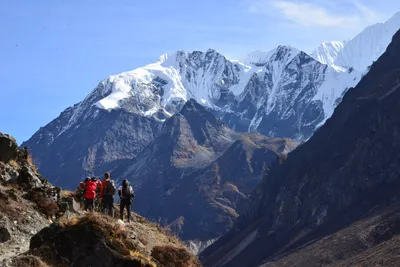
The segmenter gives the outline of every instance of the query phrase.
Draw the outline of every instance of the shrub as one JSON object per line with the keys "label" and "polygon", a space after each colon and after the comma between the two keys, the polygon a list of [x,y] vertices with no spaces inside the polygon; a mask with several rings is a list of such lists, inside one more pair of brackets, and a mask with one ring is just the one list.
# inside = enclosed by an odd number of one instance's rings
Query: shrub
{"label": "shrub", "polygon": [[51,217],[57,214],[60,210],[58,204],[50,200],[47,195],[46,192],[41,189],[35,189],[37,190],[32,190],[27,193],[26,197],[37,205],[39,211],[46,215],[46,216]]}
{"label": "shrub", "polygon": [[37,206],[39,206],[39,210],[44,214],[49,217],[52,217],[56,215],[59,211],[59,207],[57,203],[51,202],[46,202],[44,203]]}

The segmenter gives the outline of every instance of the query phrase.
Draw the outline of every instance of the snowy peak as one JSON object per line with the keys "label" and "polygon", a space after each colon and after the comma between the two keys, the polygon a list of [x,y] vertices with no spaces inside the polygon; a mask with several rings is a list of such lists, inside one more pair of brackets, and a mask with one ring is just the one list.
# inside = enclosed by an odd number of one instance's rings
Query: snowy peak
{"label": "snowy peak", "polygon": [[339,53],[343,48],[345,44],[345,42],[335,41],[330,41],[328,42],[323,42],[316,50],[315,49],[311,55],[312,57],[323,64],[329,65],[333,64],[336,58]]}
{"label": "snowy peak", "polygon": [[296,55],[300,53],[301,52],[297,49],[291,46],[284,46],[282,45],[270,51],[266,52],[258,50],[253,51],[248,54],[241,60],[244,64],[257,66],[260,67],[265,66],[268,62],[277,60],[280,61],[287,59],[293,59]]}
{"label": "snowy peak", "polygon": [[270,62],[274,62],[278,61],[281,62],[290,63],[296,56],[300,54],[301,51],[291,46],[278,46],[273,52],[270,58]]}
{"label": "snowy peak", "polygon": [[343,71],[346,69],[354,69],[363,72],[376,60],[382,55],[391,41],[393,36],[400,27],[400,12],[398,12],[390,19],[384,23],[380,23],[367,27],[354,38],[346,42],[324,42],[312,53],[312,57],[324,64],[326,64],[334,68],[339,71]]}
{"label": "snowy peak", "polygon": [[356,37],[349,41],[338,55],[334,62],[335,65],[349,68],[351,67],[359,71],[363,71],[382,55],[391,41],[393,36],[400,27],[400,13],[396,13],[391,19],[384,23],[379,23],[368,27],[359,34]]}

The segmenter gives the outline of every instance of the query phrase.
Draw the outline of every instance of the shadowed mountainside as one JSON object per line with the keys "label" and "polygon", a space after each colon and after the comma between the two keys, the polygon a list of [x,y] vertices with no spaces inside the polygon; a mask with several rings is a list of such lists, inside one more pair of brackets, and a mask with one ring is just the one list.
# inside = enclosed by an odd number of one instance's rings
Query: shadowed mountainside
{"label": "shadowed mountainside", "polygon": [[[398,198],[400,159],[400,107],[398,103],[400,96],[400,32],[398,32],[384,54],[372,66],[369,72],[356,87],[348,91],[330,119],[314,135],[310,140],[291,153],[286,160],[274,163],[270,170],[253,194],[251,204],[245,215],[241,217],[230,232],[208,248],[201,256],[203,263],[208,266],[257,266],[267,261],[272,261],[279,256],[306,245],[311,241],[317,240],[367,216],[373,208],[385,208]],[[399,227],[395,224],[388,226],[387,231]],[[335,264],[341,264],[339,259]]]}

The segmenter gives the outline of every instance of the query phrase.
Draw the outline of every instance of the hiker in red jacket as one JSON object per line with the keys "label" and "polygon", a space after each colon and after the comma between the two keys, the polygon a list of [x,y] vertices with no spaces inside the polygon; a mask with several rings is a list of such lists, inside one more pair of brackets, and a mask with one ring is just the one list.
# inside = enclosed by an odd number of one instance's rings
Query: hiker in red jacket
{"label": "hiker in red jacket", "polygon": [[97,188],[101,185],[101,182],[99,181],[93,180],[95,179],[86,178],[83,184],[81,184],[81,188],[83,185],[84,193],[84,210],[87,211],[94,211],[94,207],[96,195]]}

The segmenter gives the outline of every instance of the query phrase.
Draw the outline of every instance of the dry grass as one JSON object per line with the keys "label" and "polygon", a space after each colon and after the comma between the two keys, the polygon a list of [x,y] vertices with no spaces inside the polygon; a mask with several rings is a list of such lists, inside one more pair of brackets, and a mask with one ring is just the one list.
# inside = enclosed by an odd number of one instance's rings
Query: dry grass
{"label": "dry grass", "polygon": [[17,161],[15,160],[10,160],[8,163],[9,165],[16,169],[18,169],[20,167]]}
{"label": "dry grass", "polygon": [[37,205],[39,211],[49,217],[51,217],[55,215],[60,211],[57,203],[49,201],[49,199],[44,194],[44,192],[36,192],[32,191],[28,199]]}
{"label": "dry grass", "polygon": [[180,248],[172,246],[155,246],[152,251],[151,256],[159,262],[160,266],[169,267],[194,267],[201,266],[200,262],[184,248]]}
{"label": "dry grass", "polygon": [[75,196],[75,192],[68,190],[61,190],[61,197],[64,198],[74,197]]}
{"label": "dry grass", "polygon": [[62,216],[58,222],[60,225],[60,226],[65,228],[68,227],[75,225],[79,222],[80,218],[78,215],[76,215],[74,216],[69,218],[63,217]]}
{"label": "dry grass", "polygon": [[140,260],[142,263],[142,264],[146,263],[150,266],[153,267],[157,267],[157,264],[153,262],[153,259],[151,257],[147,256],[142,253],[138,251],[131,251],[130,254],[133,258]]}
{"label": "dry grass", "polygon": [[[136,264],[141,263],[137,266],[147,266],[151,267],[162,266],[177,266],[194,267],[201,266],[196,257],[187,250],[179,239],[168,230],[163,228],[158,224],[149,221],[143,217],[133,213],[136,219],[133,223],[123,224],[118,221],[99,213],[88,213],[83,216],[77,215],[69,218],[63,217],[58,221],[58,225],[64,228],[63,232],[70,231],[73,238],[74,234],[79,233],[79,237],[85,231],[96,232],[95,236],[98,236],[103,243],[117,256]],[[44,243],[42,246],[29,251],[29,253],[44,260],[49,266],[60,266],[65,261],[59,259],[55,254],[54,248]],[[34,200],[38,201],[41,198],[39,194]]]}
{"label": "dry grass", "polygon": [[139,262],[144,266],[157,266],[150,257],[145,255],[137,246],[133,241],[126,236],[128,232],[124,224],[121,224],[114,220],[110,220],[110,218],[101,214],[95,213],[89,213],[82,217],[76,216],[68,220],[63,218],[60,222],[60,225],[64,228],[74,227],[82,225],[82,226],[86,227],[90,226],[91,229],[100,230],[105,234],[106,239],[105,241],[109,248],[121,255],[125,257],[129,257],[133,260]]}
{"label": "dry grass", "polygon": [[25,212],[28,208],[26,204],[22,201],[21,201],[19,196],[18,195],[16,190],[12,189],[7,189],[4,192],[1,188],[0,191],[0,214],[3,214],[7,216],[10,220],[15,221],[22,217],[20,215],[21,212]]}
{"label": "dry grass", "polygon": [[42,247],[39,249],[30,250],[29,253],[30,255],[35,256],[39,258],[43,261],[45,261],[47,265],[42,266],[44,267],[44,266],[63,267],[68,267],[68,265],[64,263],[61,263],[57,258],[55,252],[54,254],[54,250],[46,246],[47,247]]}
{"label": "dry grass", "polygon": [[12,262],[11,266],[14,267],[22,267],[20,266],[29,267],[49,267],[49,265],[45,263],[39,258],[35,256],[31,255],[22,255],[13,259]]}
{"label": "dry grass", "polygon": [[26,160],[27,162],[30,166],[33,171],[37,174],[38,174],[38,171],[34,163],[33,164],[33,160],[31,154],[28,154],[28,156]]}

